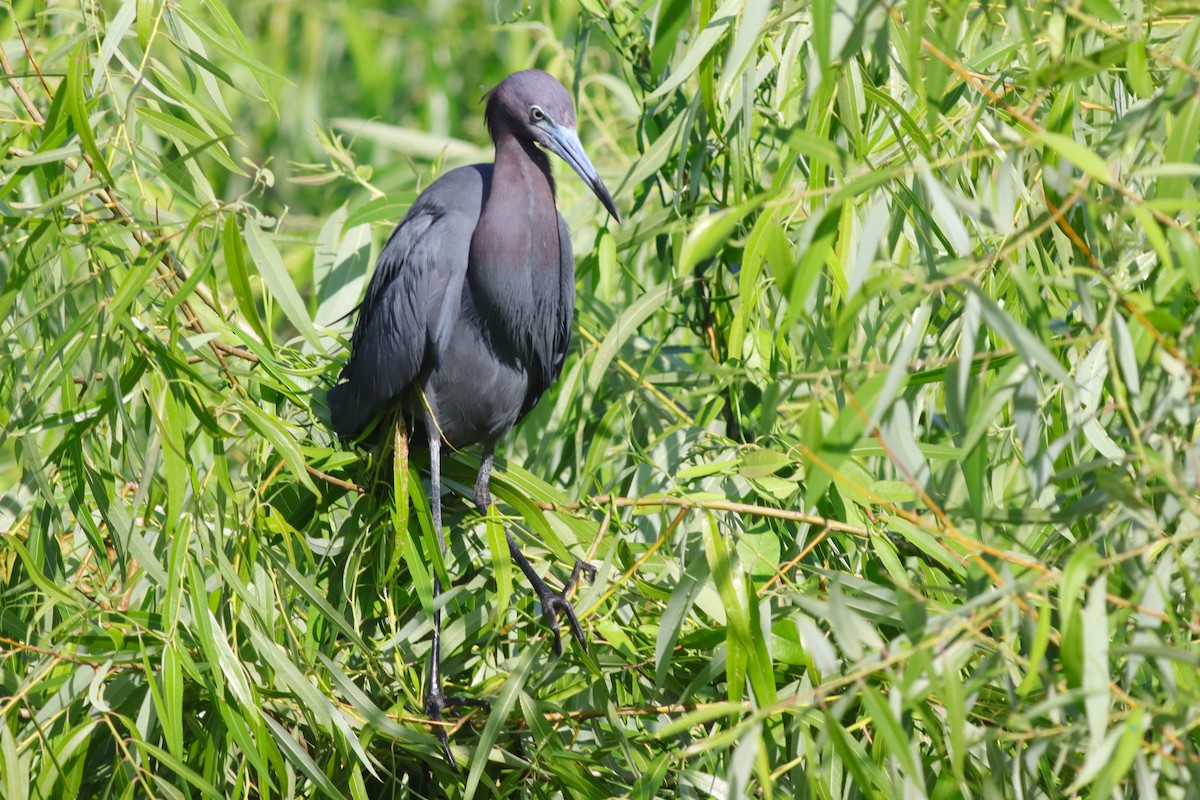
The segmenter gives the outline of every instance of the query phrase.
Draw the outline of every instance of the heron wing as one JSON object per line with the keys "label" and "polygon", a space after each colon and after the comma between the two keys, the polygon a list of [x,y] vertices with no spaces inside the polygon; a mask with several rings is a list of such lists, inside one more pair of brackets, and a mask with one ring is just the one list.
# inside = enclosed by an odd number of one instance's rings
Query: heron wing
{"label": "heron wing", "polygon": [[356,436],[374,416],[394,404],[413,381],[431,367],[446,344],[458,318],[472,235],[478,220],[486,176],[483,169],[468,167],[449,172],[425,191],[393,231],[382,252],[361,306],[351,341],[351,357],[341,376],[344,382],[330,391],[329,400],[332,424],[342,436]]}

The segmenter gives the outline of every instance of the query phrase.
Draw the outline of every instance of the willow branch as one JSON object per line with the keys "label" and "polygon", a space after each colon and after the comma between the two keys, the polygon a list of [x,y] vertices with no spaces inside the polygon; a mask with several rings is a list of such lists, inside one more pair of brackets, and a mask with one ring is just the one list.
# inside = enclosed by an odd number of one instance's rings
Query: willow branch
{"label": "willow branch", "polygon": [[870,531],[862,526],[853,525],[821,516],[792,510],[724,500],[710,499],[706,500],[672,496],[650,497],[629,497],[609,495],[598,495],[579,502],[557,503],[534,503],[538,508],[549,511],[574,511],[590,507],[609,505],[618,507],[645,508],[673,507],[687,509],[702,509],[806,523],[829,530],[865,537],[870,536]]}

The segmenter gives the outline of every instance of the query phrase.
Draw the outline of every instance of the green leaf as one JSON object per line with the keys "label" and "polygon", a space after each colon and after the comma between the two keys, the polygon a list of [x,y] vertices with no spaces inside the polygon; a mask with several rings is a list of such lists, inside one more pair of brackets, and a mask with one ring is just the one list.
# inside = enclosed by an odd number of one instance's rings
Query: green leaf
{"label": "green leaf", "polygon": [[243,176],[248,176],[230,157],[221,138],[213,136],[191,123],[173,115],[140,105],[137,110],[138,116],[152,128],[164,136],[195,146],[211,155],[223,166],[231,172]]}
{"label": "green leaf", "polygon": [[758,198],[728,209],[701,217],[689,230],[684,240],[680,253],[678,273],[682,275],[690,275],[697,265],[714,254],[719,247],[723,246],[736,226],[747,213],[760,204],[764,198]]}
{"label": "green leaf", "polygon": [[485,522],[488,544],[491,552],[492,566],[497,588],[495,617],[497,626],[503,625],[512,593],[512,561],[502,523],[494,504],[488,506]]}
{"label": "green leaf", "polygon": [[509,715],[516,705],[518,696],[524,692],[536,660],[543,648],[539,644],[525,647],[514,663],[510,673],[492,704],[487,721],[479,738],[479,743],[472,758],[464,793],[465,800],[470,800],[474,797],[484,770],[490,760],[492,751],[496,744]]}
{"label": "green leaf", "polygon": [[245,257],[240,232],[235,218],[231,215],[226,218],[223,231],[223,244],[227,275],[243,317],[251,326],[265,345],[273,350],[273,344],[260,319],[245,264]]}
{"label": "green leaf", "polygon": [[255,405],[237,396],[234,401],[242,414],[243,421],[255,431],[267,440],[287,465],[294,478],[315,494],[319,493],[307,471],[304,457],[295,438],[285,429],[280,421],[262,411]]}
{"label": "green leaf", "polygon": [[271,240],[260,232],[255,225],[247,223],[243,231],[246,244],[263,280],[264,286],[277,301],[288,319],[316,352],[322,354],[327,353],[314,327],[308,311],[283,263],[281,256]]}
{"label": "green leaf", "polygon": [[1112,181],[1108,164],[1103,158],[1068,136],[1050,131],[1040,131],[1034,135],[1034,139],[1044,144],[1052,150],[1070,161],[1088,176],[1104,185],[1109,185]]}
{"label": "green leaf", "polygon": [[261,714],[264,721],[289,761],[298,768],[307,777],[316,784],[327,797],[334,798],[341,798],[345,797],[334,784],[316,764],[305,750],[285,728],[264,709]]}
{"label": "green leaf", "polygon": [[[441,498],[428,498],[424,492],[413,493],[408,490],[411,485],[420,485],[420,480],[408,461],[406,451],[404,457],[396,456],[393,460],[393,501],[389,510],[397,554],[409,568],[409,577],[420,600],[423,612],[431,617],[434,612],[433,579],[435,575],[443,580],[443,585],[449,588],[450,584],[444,568],[442,553],[434,542],[440,540],[442,533],[431,529],[433,522],[430,502],[441,502]],[[425,552],[418,546],[409,523],[409,503],[418,511],[417,515],[426,547]],[[397,426],[396,439],[401,439],[400,430]],[[387,575],[391,577],[396,570],[389,569]]]}
{"label": "green leaf", "polygon": [[689,278],[676,281],[669,281],[652,288],[628,306],[618,317],[604,338],[593,359],[588,378],[588,388],[594,394],[604,378],[609,366],[623,344],[634,335],[642,324],[693,281]]}
{"label": "green leaf", "polygon": [[87,41],[82,41],[72,52],[66,80],[65,104],[84,151],[91,160],[93,168],[99,172],[105,182],[111,186],[116,183],[103,155],[97,145],[91,125],[85,89],[87,70],[89,63]]}
{"label": "green leaf", "polygon": [[670,77],[646,98],[644,102],[648,104],[676,89],[695,73],[703,60],[717,43],[736,17],[745,0],[726,0],[712,15],[712,20],[695,39],[684,56],[674,67]]}

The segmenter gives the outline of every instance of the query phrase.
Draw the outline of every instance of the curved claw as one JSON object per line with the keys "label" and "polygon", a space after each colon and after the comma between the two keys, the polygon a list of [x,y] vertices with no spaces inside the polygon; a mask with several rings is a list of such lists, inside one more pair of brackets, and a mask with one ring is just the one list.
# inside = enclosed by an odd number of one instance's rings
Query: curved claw
{"label": "curved claw", "polygon": [[587,644],[583,631],[571,603],[562,595],[555,593],[551,593],[541,597],[543,613],[554,636],[554,643],[553,648],[556,655],[561,656],[562,652],[561,627],[559,621],[560,615],[565,614],[567,618],[572,636],[578,641],[582,649],[587,650]]}
{"label": "curved claw", "polygon": [[557,656],[562,656],[561,628],[559,622],[560,615],[566,614],[572,636],[578,641],[582,649],[586,652],[587,642],[582,628],[568,596],[578,583],[581,574],[586,575],[589,582],[595,580],[596,568],[592,565],[582,561],[576,561],[572,574],[561,593],[552,592],[543,583],[538,594],[542,605],[543,613],[554,636],[553,650]]}
{"label": "curved claw", "polygon": [[569,595],[578,584],[581,574],[586,575],[589,584],[594,582],[596,577],[597,571],[595,566],[587,562],[577,560],[573,569],[571,577],[568,580],[563,592],[564,595]]}
{"label": "curved claw", "polygon": [[[490,710],[490,703],[484,700],[463,696],[448,696],[435,689],[427,696],[424,709],[427,716],[433,721],[438,723],[442,722],[442,712],[451,708],[464,707],[472,707]],[[450,748],[447,730],[444,725],[438,724],[433,726],[435,735],[441,744],[446,759],[451,768],[457,771],[458,766]]]}

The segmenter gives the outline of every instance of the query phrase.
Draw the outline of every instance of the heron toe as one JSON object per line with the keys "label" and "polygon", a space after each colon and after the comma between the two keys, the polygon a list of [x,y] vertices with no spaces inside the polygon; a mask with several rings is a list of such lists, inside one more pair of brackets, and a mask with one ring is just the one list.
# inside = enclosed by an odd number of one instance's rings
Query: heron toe
{"label": "heron toe", "polygon": [[[427,716],[436,723],[442,723],[442,712],[453,708],[464,707],[472,707],[490,710],[490,703],[484,700],[463,696],[447,696],[439,689],[435,688],[431,690],[426,699],[424,710]],[[458,766],[450,748],[448,734],[445,725],[437,724],[434,728],[434,732],[441,744],[447,761],[453,769],[457,770]]]}
{"label": "heron toe", "polygon": [[585,561],[577,560],[572,573],[564,589],[564,594],[570,594],[578,584],[581,575],[586,575],[588,582],[592,584],[595,580],[597,572],[595,566]]}
{"label": "heron toe", "polygon": [[539,597],[542,607],[543,613],[554,636],[553,648],[556,655],[561,656],[563,652],[559,617],[565,613],[572,634],[586,652],[586,640],[581,626],[570,602],[563,594],[549,591],[543,594],[539,593]]}
{"label": "heron toe", "polygon": [[565,615],[572,635],[579,643],[582,649],[586,652],[587,644],[584,632],[568,596],[577,584],[581,574],[586,574],[589,581],[594,580],[596,572],[595,567],[583,561],[577,561],[571,576],[562,592],[554,592],[543,583],[533,585],[542,606],[543,613],[554,636],[554,653],[559,656],[563,653],[561,634],[560,617]]}

